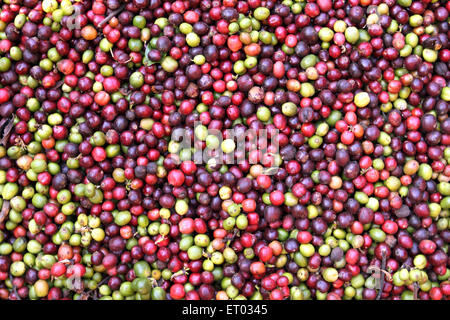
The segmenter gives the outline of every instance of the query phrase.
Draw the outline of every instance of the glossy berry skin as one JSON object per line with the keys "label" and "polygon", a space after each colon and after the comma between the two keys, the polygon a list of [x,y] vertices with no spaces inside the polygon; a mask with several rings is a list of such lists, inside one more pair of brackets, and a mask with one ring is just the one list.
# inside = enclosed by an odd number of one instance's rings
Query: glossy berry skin
{"label": "glossy berry skin", "polygon": [[450,93],[449,2],[434,0],[335,0],[298,1],[264,0],[208,0],[182,1],[138,0],[116,1],[23,0],[1,2],[0,17],[0,300],[414,300],[448,300],[450,296],[448,246],[450,239],[448,212],[450,205]]}

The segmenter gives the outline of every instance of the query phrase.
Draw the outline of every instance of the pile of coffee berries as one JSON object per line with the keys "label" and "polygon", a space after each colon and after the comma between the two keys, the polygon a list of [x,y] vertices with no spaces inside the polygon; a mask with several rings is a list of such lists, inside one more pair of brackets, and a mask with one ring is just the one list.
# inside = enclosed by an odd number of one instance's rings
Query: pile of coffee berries
{"label": "pile of coffee berries", "polygon": [[448,300],[450,296],[449,242],[450,238],[450,17],[450,2],[441,0],[2,0],[0,8],[0,299],[214,300],[378,300]]}

